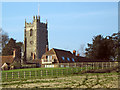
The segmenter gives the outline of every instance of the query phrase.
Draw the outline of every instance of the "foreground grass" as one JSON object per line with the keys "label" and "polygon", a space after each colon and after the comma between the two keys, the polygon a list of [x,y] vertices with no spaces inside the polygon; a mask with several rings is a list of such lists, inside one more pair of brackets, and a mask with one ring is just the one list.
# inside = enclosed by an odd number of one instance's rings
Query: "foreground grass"
{"label": "foreground grass", "polygon": [[[47,77],[56,76],[61,76],[65,75],[63,76],[69,75],[76,74],[74,73],[79,73],[83,71],[86,71],[86,69],[85,67],[78,67],[74,68],[68,67],[69,68],[64,67],[66,68],[36,68],[22,69],[9,70],[7,71],[2,71],[2,82],[7,81],[11,81],[18,80],[18,82],[21,78],[22,80],[25,79],[29,79],[33,78],[34,79]],[[91,67],[88,67],[87,70],[89,68],[90,70]]]}
{"label": "foreground grass", "polygon": [[[19,69],[10,70],[2,71],[3,73],[6,72],[15,72],[24,71],[28,71],[41,70],[49,70],[47,69],[51,70],[62,69],[66,69],[66,67],[62,68],[31,68]],[[69,66],[69,68],[70,68],[70,67]]]}
{"label": "foreground grass", "polygon": [[73,75],[65,76],[61,76],[47,77],[39,79],[21,80],[17,81],[7,82],[2,83],[2,86],[5,88],[118,88],[118,73],[97,73],[95,74],[81,74]]}

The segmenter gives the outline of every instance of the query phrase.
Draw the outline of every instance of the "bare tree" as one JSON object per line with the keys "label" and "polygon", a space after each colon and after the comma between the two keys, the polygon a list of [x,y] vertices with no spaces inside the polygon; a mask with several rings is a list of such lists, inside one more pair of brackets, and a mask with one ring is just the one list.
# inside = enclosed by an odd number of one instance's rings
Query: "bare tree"
{"label": "bare tree", "polygon": [[9,40],[9,37],[7,33],[6,32],[1,29],[3,28],[0,28],[0,55],[3,47],[4,49],[5,45],[5,43],[6,45]]}
{"label": "bare tree", "polygon": [[79,49],[77,51],[78,54],[80,54],[80,56],[85,56],[85,44],[81,44]]}
{"label": "bare tree", "polygon": [[1,29],[2,33],[2,48],[6,47],[5,46],[5,44],[7,44],[9,40],[9,37],[7,33]]}

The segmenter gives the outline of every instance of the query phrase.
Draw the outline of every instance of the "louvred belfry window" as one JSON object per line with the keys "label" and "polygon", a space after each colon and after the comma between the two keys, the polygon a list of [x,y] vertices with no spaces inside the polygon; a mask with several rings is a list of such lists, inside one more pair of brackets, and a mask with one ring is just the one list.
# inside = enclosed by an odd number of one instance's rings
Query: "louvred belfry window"
{"label": "louvred belfry window", "polygon": [[31,28],[30,30],[30,36],[34,35],[33,34],[33,30]]}
{"label": "louvred belfry window", "polygon": [[33,56],[33,53],[31,51],[31,56]]}

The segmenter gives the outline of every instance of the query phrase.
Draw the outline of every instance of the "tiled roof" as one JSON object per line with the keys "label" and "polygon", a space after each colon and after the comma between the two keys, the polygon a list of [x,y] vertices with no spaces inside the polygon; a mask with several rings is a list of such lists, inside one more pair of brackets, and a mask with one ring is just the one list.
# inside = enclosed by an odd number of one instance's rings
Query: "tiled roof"
{"label": "tiled roof", "polygon": [[76,56],[76,58],[77,58],[79,62],[89,62],[90,61],[91,63],[91,59],[84,57],[80,56]]}
{"label": "tiled roof", "polygon": [[[56,54],[56,55],[58,59],[59,63],[68,63],[79,62],[75,59],[77,58],[69,51],[58,49],[53,48],[49,51],[48,51],[43,55],[47,55]],[[63,60],[63,58],[64,58],[64,59]]]}
{"label": "tiled roof", "polygon": [[95,59],[85,58],[87,57],[76,56],[79,62],[108,62],[108,60],[105,60]]}
{"label": "tiled roof", "polygon": [[[79,62],[75,59],[77,58],[69,51],[58,49],[53,48],[59,61],[59,63],[68,63]],[[73,57],[74,61],[72,59]]]}
{"label": "tiled roof", "polygon": [[36,64],[37,63],[41,64],[41,60],[39,59],[34,59],[36,60],[28,61],[27,62],[27,63]]}
{"label": "tiled roof", "polygon": [[45,55],[55,54],[54,49],[52,49],[46,52],[45,51]]}
{"label": "tiled roof", "polygon": [[0,66],[1,66],[5,63],[11,64],[14,60],[14,58],[11,54],[11,56],[0,56],[1,63]]}
{"label": "tiled roof", "polygon": [[92,59],[80,56],[76,56],[74,55],[69,51],[58,49],[52,48],[51,50],[46,52],[44,55],[47,55],[56,54],[57,57],[59,61],[59,63],[68,63],[81,62],[105,62],[108,60],[102,60]]}

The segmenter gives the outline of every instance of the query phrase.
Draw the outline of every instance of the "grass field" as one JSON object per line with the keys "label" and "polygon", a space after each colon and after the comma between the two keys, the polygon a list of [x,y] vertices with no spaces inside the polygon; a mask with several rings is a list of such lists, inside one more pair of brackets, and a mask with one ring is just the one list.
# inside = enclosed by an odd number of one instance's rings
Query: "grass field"
{"label": "grass field", "polygon": [[73,68],[70,67],[66,68],[35,68],[21,69],[10,70],[6,71],[2,71],[2,79],[3,83],[5,81],[11,81],[23,79],[28,79],[33,78],[33,79],[46,77],[57,76],[69,75],[79,73],[83,71],[91,69],[91,67],[86,67],[88,68],[84,67],[77,67]]}
{"label": "grass field", "polygon": [[[89,67],[76,67],[74,68],[69,67],[65,68],[37,68],[19,69],[4,71],[2,71],[2,87],[5,88],[31,88],[35,89],[44,88],[68,88],[66,89],[75,88],[118,88],[118,73],[116,72],[117,68],[111,73],[85,73],[87,70],[91,70],[93,68]],[[99,67],[98,69],[94,68],[94,70],[96,70],[100,71]],[[6,74],[7,72],[7,76],[6,78]],[[112,69],[110,68],[109,68],[110,70]],[[106,69],[101,69],[104,70]],[[83,73],[84,72],[84,75]]]}
{"label": "grass field", "polygon": [[99,74],[101,73],[97,74],[99,73],[95,74],[77,74],[66,76],[58,76],[46,77],[39,79],[34,79],[24,80],[14,81],[8,82],[6,81],[2,83],[2,86],[5,88],[32,88],[36,89],[43,88],[68,88],[66,89],[75,88],[118,88],[118,73],[105,73]]}
{"label": "grass field", "polygon": [[16,69],[3,71],[1,72],[13,72],[24,71],[28,71],[41,70],[49,70],[47,69],[51,70],[62,69],[71,68],[69,67],[66,67],[62,68],[30,68],[20,69]]}

